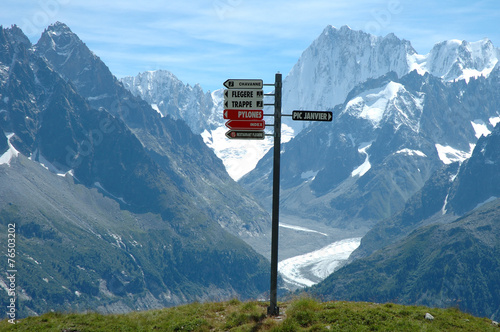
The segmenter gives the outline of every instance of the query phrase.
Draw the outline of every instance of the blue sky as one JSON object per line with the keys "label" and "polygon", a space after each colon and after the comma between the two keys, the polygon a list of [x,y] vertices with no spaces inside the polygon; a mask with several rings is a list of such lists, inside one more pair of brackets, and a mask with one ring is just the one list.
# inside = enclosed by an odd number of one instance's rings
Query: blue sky
{"label": "blue sky", "polygon": [[285,75],[289,72],[302,53],[328,24],[338,28],[345,25],[377,35],[384,36],[391,32],[402,38],[409,40],[418,53],[426,55],[435,43],[449,39],[475,41],[488,37],[496,47],[500,47],[500,0],[473,1],[453,0],[432,1],[382,0],[353,0],[345,1],[323,0],[279,0],[275,1],[247,0],[132,1],[74,0],[4,0],[0,6],[0,23],[5,27],[15,24],[22,28],[32,42],[36,42],[45,28],[50,24],[59,21],[67,24],[108,66],[117,77],[130,76],[146,70],[167,69],[185,83],[192,85],[199,83],[205,91],[219,89],[227,78],[262,78],[267,83],[273,83],[275,73],[279,71]]}

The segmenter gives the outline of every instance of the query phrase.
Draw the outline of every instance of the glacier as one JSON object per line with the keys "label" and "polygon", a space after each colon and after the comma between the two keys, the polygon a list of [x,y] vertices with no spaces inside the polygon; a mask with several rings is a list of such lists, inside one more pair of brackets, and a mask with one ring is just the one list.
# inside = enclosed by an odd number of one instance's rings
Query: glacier
{"label": "glacier", "polygon": [[334,242],[322,248],[308,253],[283,260],[278,263],[278,270],[283,277],[284,281],[296,287],[306,287],[314,285],[325,278],[332,273],[346,261],[351,253],[360,245],[361,237],[350,238]]}

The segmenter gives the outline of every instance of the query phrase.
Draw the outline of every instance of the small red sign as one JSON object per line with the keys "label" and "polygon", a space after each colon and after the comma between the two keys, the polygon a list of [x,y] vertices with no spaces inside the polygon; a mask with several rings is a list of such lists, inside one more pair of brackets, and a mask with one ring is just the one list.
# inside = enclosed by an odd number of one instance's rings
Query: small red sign
{"label": "small red sign", "polygon": [[224,119],[233,120],[262,120],[264,115],[263,110],[244,110],[230,109],[226,109],[223,111],[223,115]]}
{"label": "small red sign", "polygon": [[227,128],[237,130],[261,130],[265,129],[265,121],[263,120],[230,120],[225,123]]}
{"label": "small red sign", "polygon": [[265,132],[263,131],[257,131],[231,130],[227,132],[226,132],[225,136],[230,139],[246,139],[248,140],[259,139],[261,140],[265,138]]}

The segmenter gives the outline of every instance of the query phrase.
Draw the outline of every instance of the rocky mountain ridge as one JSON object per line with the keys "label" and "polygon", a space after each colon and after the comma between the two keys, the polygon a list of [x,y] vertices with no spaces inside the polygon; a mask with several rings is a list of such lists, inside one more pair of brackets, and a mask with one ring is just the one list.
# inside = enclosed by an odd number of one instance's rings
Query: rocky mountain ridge
{"label": "rocky mountain ridge", "polygon": [[[213,298],[254,297],[266,291],[269,279],[266,260],[241,240],[231,233],[255,234],[260,232],[260,225],[252,224],[256,219],[245,221],[245,209],[258,217],[260,208],[226,173],[220,161],[183,122],[161,117],[145,102],[130,95],[109,72],[106,66],[61,22],[49,27],[35,48],[17,26],[0,30],[0,223],[16,225],[16,263],[21,277],[17,279],[18,317],[38,314],[52,310],[119,312],[148,309]],[[205,207],[214,203],[215,207],[234,202],[239,204],[233,209],[218,213]],[[214,191],[222,195],[233,192],[235,197],[218,198],[207,195]],[[2,301],[8,301],[7,292],[1,292]],[[0,280],[3,289],[7,282],[4,275]],[[0,243],[6,247],[6,237]]]}
{"label": "rocky mountain ridge", "polygon": [[[499,119],[497,87],[499,68],[497,64],[487,78],[483,77],[447,82],[428,73],[422,75],[416,70],[400,78],[396,73],[389,73],[376,79],[370,79],[354,88],[343,103],[333,108],[333,124],[315,123],[306,128],[290,142],[283,145],[282,162],[282,210],[288,214],[312,216],[328,224],[353,224],[360,225],[384,219],[403,208],[405,201],[421,188],[432,173],[446,164],[467,159],[480,136],[490,132]],[[246,175],[240,182],[252,191],[262,193],[263,201],[267,201],[271,192],[268,179],[263,178],[261,174],[270,174],[272,167],[272,154],[268,153],[258,164],[255,170]]]}

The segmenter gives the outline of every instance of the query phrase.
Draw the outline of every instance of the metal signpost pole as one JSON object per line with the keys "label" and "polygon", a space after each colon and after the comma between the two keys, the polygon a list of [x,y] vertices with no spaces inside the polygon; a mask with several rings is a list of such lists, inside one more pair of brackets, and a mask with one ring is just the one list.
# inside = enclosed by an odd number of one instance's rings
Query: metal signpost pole
{"label": "metal signpost pole", "polygon": [[[272,211],[271,267],[270,294],[270,305],[268,309],[268,315],[279,316],[279,308],[277,304],[278,255],[280,174],[281,138],[281,116],[291,116],[292,120],[303,121],[324,121],[331,122],[334,114],[330,111],[316,111],[294,110],[292,114],[281,115],[282,103],[282,74],[278,73],[275,76],[275,84],[263,84],[262,79],[228,79],[223,84],[227,89],[224,93],[224,105],[223,118],[229,120],[226,125],[230,130],[226,134],[227,139],[262,139],[266,136],[274,136],[273,184]],[[263,114],[263,106],[274,106],[274,130],[273,135],[264,133],[265,125],[264,116],[272,116],[273,114]],[[275,86],[275,94],[265,94],[269,96],[274,96],[274,104],[267,104],[263,102],[264,95],[262,86]]]}
{"label": "metal signpost pole", "polygon": [[280,180],[280,160],[281,128],[281,111],[282,89],[282,74],[277,73],[275,77],[275,100],[274,105],[275,109],[274,118],[274,149],[273,172],[273,187],[272,210],[272,233],[271,256],[271,271],[270,294],[270,305],[268,308],[268,315],[277,316],[279,315],[279,308],[277,304],[277,288],[278,266],[278,243],[279,221],[279,202]]}

